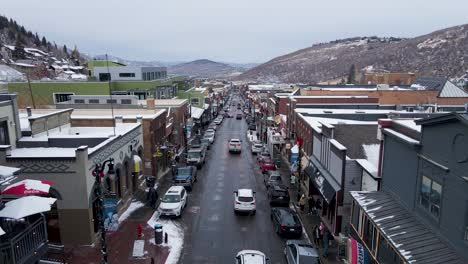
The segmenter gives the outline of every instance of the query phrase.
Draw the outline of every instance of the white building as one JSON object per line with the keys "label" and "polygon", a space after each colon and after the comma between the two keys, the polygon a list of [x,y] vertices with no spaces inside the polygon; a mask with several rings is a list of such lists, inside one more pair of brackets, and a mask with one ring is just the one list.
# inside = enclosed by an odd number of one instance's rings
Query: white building
{"label": "white building", "polygon": [[166,67],[153,67],[131,66],[116,66],[112,67],[94,67],[93,71],[93,75],[97,80],[102,81],[108,81],[110,76],[110,80],[117,81],[148,81],[167,78],[167,71]]}

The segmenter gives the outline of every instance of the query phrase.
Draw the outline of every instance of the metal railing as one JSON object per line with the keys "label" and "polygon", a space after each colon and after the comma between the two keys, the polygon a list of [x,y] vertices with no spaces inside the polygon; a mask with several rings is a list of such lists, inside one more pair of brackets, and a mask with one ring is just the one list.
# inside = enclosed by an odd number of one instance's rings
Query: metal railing
{"label": "metal railing", "polygon": [[46,225],[44,217],[41,217],[34,222],[29,226],[25,228],[22,232],[17,235],[13,237],[7,242],[0,244],[0,264],[7,263],[16,264],[20,264],[27,263],[27,261],[33,257],[37,257],[38,251],[41,247],[47,246],[47,232]]}

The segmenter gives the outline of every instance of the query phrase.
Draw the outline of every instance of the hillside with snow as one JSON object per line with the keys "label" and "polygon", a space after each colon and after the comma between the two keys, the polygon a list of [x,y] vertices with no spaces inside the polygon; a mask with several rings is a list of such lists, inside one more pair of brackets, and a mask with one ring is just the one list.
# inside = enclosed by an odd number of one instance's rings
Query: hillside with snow
{"label": "hillside with snow", "polygon": [[238,80],[267,81],[273,82],[304,83],[315,83],[346,78],[350,71],[351,65],[355,65],[357,73],[368,71],[389,72],[412,72],[422,75],[434,75],[450,77],[459,77],[468,69],[468,24],[440,30],[426,35],[408,39],[368,37],[360,37],[318,44],[271,60],[247,71],[236,78]]}

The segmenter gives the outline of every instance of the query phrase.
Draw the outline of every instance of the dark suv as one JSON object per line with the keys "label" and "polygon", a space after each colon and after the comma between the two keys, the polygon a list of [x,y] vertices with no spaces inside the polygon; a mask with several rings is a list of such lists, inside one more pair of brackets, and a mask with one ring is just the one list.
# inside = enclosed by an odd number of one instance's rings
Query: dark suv
{"label": "dark suv", "polygon": [[274,184],[273,186],[272,184],[268,190],[268,196],[270,204],[270,205],[275,206],[281,206],[288,207],[289,205],[290,198],[289,194],[288,189],[285,185],[279,184]]}
{"label": "dark suv", "polygon": [[273,207],[271,210],[271,219],[273,223],[275,232],[279,235],[283,237],[291,237],[300,238],[302,235],[302,225],[297,214],[289,208]]}

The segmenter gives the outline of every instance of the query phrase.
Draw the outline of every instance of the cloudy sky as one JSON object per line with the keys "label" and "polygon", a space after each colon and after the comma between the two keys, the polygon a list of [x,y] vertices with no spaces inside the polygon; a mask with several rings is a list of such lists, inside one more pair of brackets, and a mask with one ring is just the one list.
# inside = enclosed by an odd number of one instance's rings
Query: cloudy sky
{"label": "cloudy sky", "polygon": [[110,54],[128,59],[143,60],[185,61],[203,58],[227,62],[249,63],[254,62],[264,62],[277,56],[307,47],[314,43],[355,36],[387,36],[410,37],[424,34],[447,27],[468,23],[468,0],[326,0],[165,0],[84,0],[74,1],[52,0],[2,0],[0,13],[16,20],[28,29],[45,36],[49,40],[69,46],[77,45],[81,51],[91,54]]}

